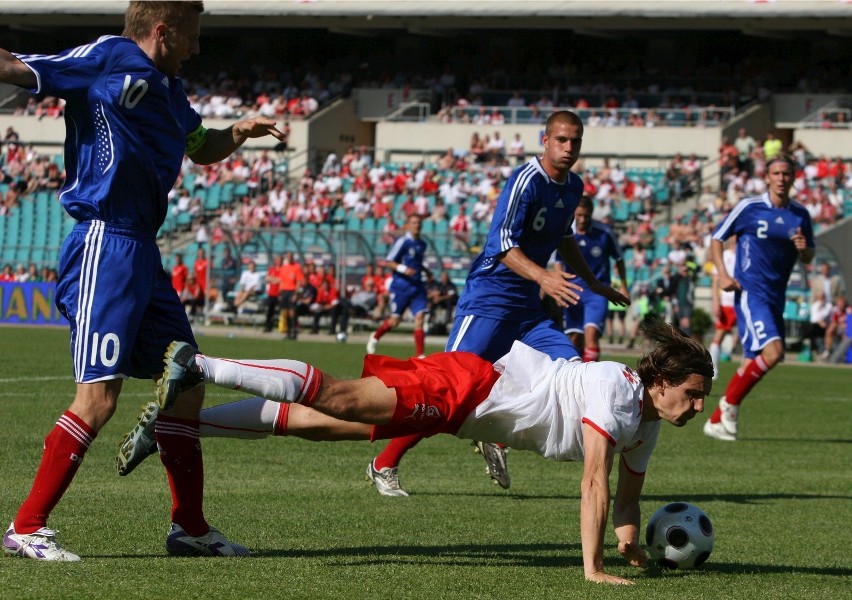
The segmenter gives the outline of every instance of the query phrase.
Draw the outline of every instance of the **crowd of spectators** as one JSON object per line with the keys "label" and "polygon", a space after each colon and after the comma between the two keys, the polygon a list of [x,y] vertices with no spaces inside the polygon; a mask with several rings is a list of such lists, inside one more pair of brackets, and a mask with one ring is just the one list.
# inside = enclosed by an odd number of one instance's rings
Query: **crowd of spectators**
{"label": "crowd of spectators", "polygon": [[[398,225],[410,214],[419,214],[429,223],[440,224],[454,254],[469,257],[478,250],[477,237],[486,231],[502,186],[515,166],[528,158],[518,135],[508,145],[496,130],[473,134],[467,148],[451,148],[433,160],[410,164],[386,164],[376,160],[368,148],[351,146],[340,156],[329,154],[319,170],[307,170],[299,180],[288,185],[277,167],[280,156],[273,152],[239,152],[219,165],[201,166],[185,160],[179,180],[170,194],[170,215],[189,214],[196,242],[205,248],[207,243],[240,246],[252,240],[253,229],[329,223],[379,231],[378,243],[389,247],[399,233]],[[707,273],[709,240],[713,228],[741,198],[765,192],[763,177],[767,157],[786,150],[795,157],[798,167],[792,196],[809,209],[817,229],[832,224],[844,215],[845,200],[852,191],[852,170],[842,159],[814,156],[799,142],[787,148],[771,133],[758,140],[742,128],[734,141],[724,139],[719,150],[720,190],[712,193],[702,188],[704,164],[694,155],[675,155],[665,165],[655,186],[614,160],[605,159],[599,164],[576,167],[583,179],[585,194],[594,199],[594,218],[616,227],[625,254],[630,282],[642,282],[633,289],[641,307],[643,294],[653,299],[663,298],[664,313],[671,315],[675,291],[660,295],[649,278],[659,273],[693,280]],[[23,197],[32,192],[59,188],[63,174],[56,163],[21,142],[12,127],[6,130],[0,166],[5,189],[0,215],[15,210]],[[218,297],[205,292],[206,271],[188,275],[180,292],[190,314],[199,315],[206,300],[238,312],[264,293],[262,278],[256,275],[252,287],[233,280]],[[367,290],[337,290],[315,285],[319,302],[304,296],[300,313],[334,318],[335,327],[351,309],[345,305],[356,291],[361,298]],[[202,201],[202,192],[230,183],[240,185],[241,194],[212,211]],[[13,267],[11,263],[5,267],[2,280],[36,280],[48,269]],[[665,204],[692,208],[666,223],[658,213]],[[379,278],[375,281],[376,303],[370,314],[380,315],[386,309]],[[195,259],[196,266],[207,261]]]}
{"label": "crowd of spectators", "polygon": [[56,269],[47,265],[39,267],[36,263],[31,263],[26,267],[20,263],[15,266],[7,262],[3,266],[0,272],[0,282],[39,283],[52,283],[57,281],[58,273]]}
{"label": "crowd of spectators", "polygon": [[764,180],[766,160],[785,150],[795,159],[797,164],[796,177],[791,196],[808,209],[817,231],[836,222],[844,216],[845,199],[852,195],[852,169],[842,157],[817,156],[812,154],[802,142],[795,142],[785,149],[782,142],[769,132],[764,139],[755,139],[746,130],[741,128],[735,141],[724,137],[719,149],[719,163],[721,178],[720,192],[717,198],[706,204],[705,209],[713,216],[728,209],[744,197],[763,193],[766,189]]}
{"label": "crowd of spectators", "polygon": [[33,144],[22,143],[17,132],[11,127],[7,127],[3,137],[2,152],[0,156],[0,182],[3,186],[0,196],[0,216],[4,215],[18,207],[22,197],[42,191],[55,191],[60,188],[65,177],[64,170],[48,156],[38,153]]}
{"label": "crowd of spectators", "polygon": [[[367,263],[358,283],[347,285],[338,277],[333,263],[309,259],[299,264],[290,253],[275,255],[265,269],[261,270],[253,259],[247,258],[241,270],[229,252],[224,253],[220,262],[214,265],[208,264],[201,248],[192,271],[188,269],[181,254],[175,254],[171,268],[172,285],[182,300],[188,315],[200,320],[206,299],[210,305],[210,314],[219,317],[228,316],[234,319],[249,317],[265,324],[264,331],[271,332],[277,322],[279,331],[286,332],[287,322],[281,313],[293,309],[297,318],[305,316],[304,329],[312,334],[319,334],[324,320],[327,324],[327,332],[343,341],[348,331],[350,318],[355,318],[370,324],[380,322],[388,316],[389,298],[388,290],[392,274],[380,260],[377,264]],[[458,292],[448,273],[442,270],[437,280],[431,273],[425,282],[433,332],[446,334],[448,324],[452,322]],[[286,263],[297,275],[295,290],[286,290],[281,287],[280,271]],[[302,326],[297,322],[297,330],[287,336],[294,340]],[[205,274],[209,270],[213,276],[208,288]],[[196,283],[203,277],[206,281],[202,284]],[[299,268],[293,270],[294,261]]]}
{"label": "crowd of spectators", "polygon": [[[204,118],[243,119],[261,115],[280,120],[307,118],[343,92],[347,82],[344,76],[325,83],[315,74],[307,73],[304,80],[296,84],[291,81],[284,83],[277,79],[267,77],[263,72],[252,78],[236,77],[224,70],[216,77],[208,76],[186,81],[189,100],[193,108]],[[13,114],[20,116],[32,116],[38,119],[48,118],[57,119],[64,115],[65,100],[47,95],[38,99],[29,95],[25,101],[14,109]]]}

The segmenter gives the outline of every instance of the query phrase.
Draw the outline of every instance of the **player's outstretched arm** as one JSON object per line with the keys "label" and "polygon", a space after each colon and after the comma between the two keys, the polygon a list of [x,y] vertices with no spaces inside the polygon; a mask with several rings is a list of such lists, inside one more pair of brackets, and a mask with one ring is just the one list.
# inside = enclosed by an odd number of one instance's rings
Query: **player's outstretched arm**
{"label": "player's outstretched arm", "polygon": [[264,117],[255,117],[250,119],[242,120],[225,129],[213,129],[207,130],[204,144],[196,151],[190,155],[190,159],[197,164],[211,164],[223,160],[229,156],[249,139],[263,137],[269,134],[281,142],[286,140],[285,134],[278,130],[274,120]]}
{"label": "player's outstretched arm", "polygon": [[589,290],[608,299],[611,302],[620,306],[626,306],[630,304],[630,299],[620,292],[600,282],[592,272],[582,255],[575,239],[572,235],[563,239],[558,249],[560,254],[567,264],[587,283]]}
{"label": "player's outstretched arm", "polygon": [[610,498],[609,481],[609,474],[613,463],[614,451],[607,438],[588,424],[583,424],[584,452],[584,470],[581,485],[581,537],[585,579],[591,582],[626,585],[633,584],[629,580],[605,573],[603,563],[604,536],[607,523]]}
{"label": "player's outstretched arm", "polygon": [[34,89],[38,84],[35,74],[21,61],[5,49],[0,49],[0,81],[10,84],[29,89]]}
{"label": "player's outstretched arm", "polygon": [[620,460],[618,484],[613,505],[613,524],[618,542],[618,549],[620,553],[631,566],[642,568],[647,567],[648,557],[639,540],[641,514],[639,502],[644,481],[644,476],[630,471],[623,460]]}

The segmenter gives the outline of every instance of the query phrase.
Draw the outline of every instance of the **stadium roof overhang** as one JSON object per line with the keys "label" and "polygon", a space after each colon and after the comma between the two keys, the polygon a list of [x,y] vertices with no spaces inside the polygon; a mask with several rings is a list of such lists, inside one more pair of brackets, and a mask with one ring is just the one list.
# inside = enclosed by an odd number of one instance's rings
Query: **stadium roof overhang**
{"label": "stadium roof overhang", "polygon": [[[852,36],[852,0],[526,0],[206,0],[204,27],[208,29],[229,28],[316,28],[343,33],[360,34],[385,30],[399,30],[421,35],[453,35],[466,30],[533,29],[560,29],[593,35],[617,35],[633,31],[668,30],[732,30],[757,35],[782,36],[805,32],[820,32],[836,35]],[[0,0],[0,25],[27,31],[47,31],[60,27],[119,26],[127,3],[123,0]]]}

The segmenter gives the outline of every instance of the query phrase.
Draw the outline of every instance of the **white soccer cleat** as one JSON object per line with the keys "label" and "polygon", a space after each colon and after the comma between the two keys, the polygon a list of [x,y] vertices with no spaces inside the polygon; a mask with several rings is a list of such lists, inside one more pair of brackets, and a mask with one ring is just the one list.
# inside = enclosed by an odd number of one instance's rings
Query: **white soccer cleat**
{"label": "white soccer cleat", "polygon": [[738,435],[738,416],[739,406],[730,404],[726,400],[725,396],[722,396],[719,403],[719,407],[721,411],[721,422],[725,430],[730,434],[735,437]]}
{"label": "white soccer cleat", "polygon": [[712,423],[708,420],[704,425],[703,432],[706,436],[719,440],[726,441],[736,441],[737,437],[727,432],[721,422],[719,423]]}
{"label": "white soccer cleat", "polygon": [[203,379],[198,369],[195,359],[197,351],[193,346],[184,342],[173,341],[168,347],[164,357],[164,371],[162,376],[157,382],[156,393],[160,409],[166,410],[170,409],[177,397],[181,393],[203,383]]}
{"label": "white soccer cleat", "polygon": [[482,454],[486,464],[486,473],[491,479],[493,483],[500,485],[501,488],[508,489],[511,483],[506,460],[506,448],[500,446],[492,443],[478,442],[474,442],[475,452]]}
{"label": "white soccer cleat", "polygon": [[81,561],[80,557],[62,548],[55,539],[56,531],[43,527],[30,534],[19,534],[14,531],[14,523],[11,523],[3,538],[3,552],[7,555],[46,561],[55,561],[72,562]]}
{"label": "white soccer cleat", "polygon": [[213,527],[204,536],[189,536],[180,525],[172,523],[166,542],[166,548],[169,554],[180,556],[244,557],[250,556],[250,550],[244,546],[230,542],[220,531]]}
{"label": "white soccer cleat", "polygon": [[377,348],[378,340],[375,336],[375,332],[370,334],[370,336],[366,345],[366,353],[371,355],[376,353]]}
{"label": "white soccer cleat", "polygon": [[155,429],[159,408],[157,402],[151,401],[144,406],[135,427],[125,435],[119,446],[119,452],[115,459],[119,476],[126,476],[131,472],[149,456],[156,453],[158,449],[155,434]]}
{"label": "white soccer cleat", "polygon": [[367,467],[366,476],[369,481],[375,486],[378,493],[385,496],[404,497],[410,496],[400,485],[397,467],[386,467],[380,470],[375,469],[374,463],[372,460]]}

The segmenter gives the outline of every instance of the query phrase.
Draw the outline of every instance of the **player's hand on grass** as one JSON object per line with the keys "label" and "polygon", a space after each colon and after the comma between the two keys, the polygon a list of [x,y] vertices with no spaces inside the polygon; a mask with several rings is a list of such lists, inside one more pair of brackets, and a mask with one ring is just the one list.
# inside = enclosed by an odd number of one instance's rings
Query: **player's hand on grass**
{"label": "player's hand on grass", "polygon": [[586,574],[586,580],[595,583],[603,583],[613,585],[634,585],[633,581],[606,573],[602,571],[598,571],[591,574]]}
{"label": "player's hand on grass", "polygon": [[634,542],[620,542],[618,548],[618,550],[628,563],[632,566],[640,568],[646,568],[648,564],[648,555],[640,545]]}
{"label": "player's hand on grass", "polygon": [[562,271],[551,271],[549,270],[544,272],[539,284],[543,292],[553,298],[559,306],[564,307],[577,304],[579,300],[579,294],[584,288],[570,280],[577,278],[575,274]]}

